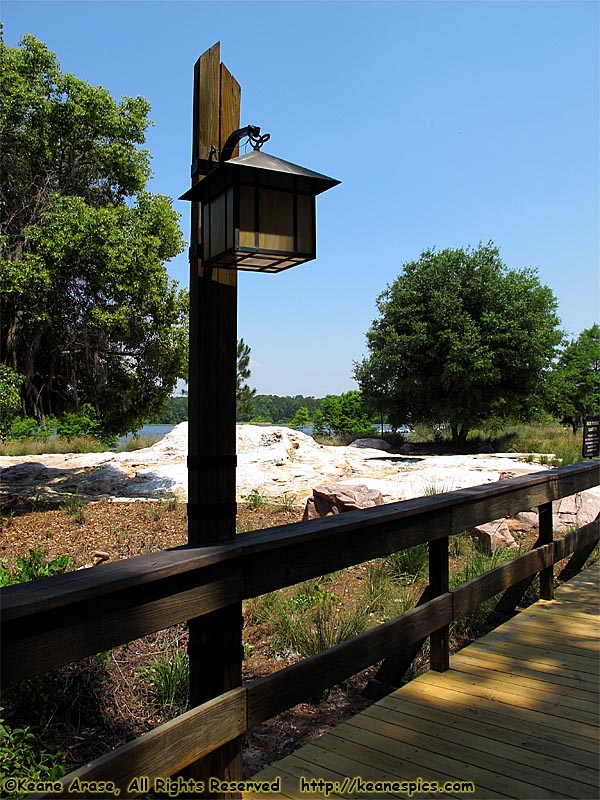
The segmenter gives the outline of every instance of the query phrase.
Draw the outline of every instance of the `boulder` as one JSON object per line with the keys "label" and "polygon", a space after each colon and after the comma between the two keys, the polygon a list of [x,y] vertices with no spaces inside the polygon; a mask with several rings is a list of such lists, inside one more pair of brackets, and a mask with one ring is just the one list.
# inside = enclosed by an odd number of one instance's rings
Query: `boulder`
{"label": "boulder", "polygon": [[48,480],[49,470],[43,464],[36,462],[26,462],[13,465],[0,470],[0,474],[2,482],[8,484],[28,484],[42,482]]}
{"label": "boulder", "polygon": [[505,519],[499,519],[483,525],[477,526],[469,531],[470,535],[476,540],[478,549],[487,555],[491,555],[501,548],[512,550],[518,547],[517,543],[512,535]]}
{"label": "boulder", "polygon": [[323,484],[314,488],[312,496],[307,499],[303,519],[307,520],[375,506],[384,504],[381,491],[370,489],[365,485],[351,485]]}
{"label": "boulder", "polygon": [[353,447],[371,449],[375,449],[389,451],[392,449],[391,445],[387,442],[381,439],[369,438],[361,438],[350,443],[349,447]]}
{"label": "boulder", "polygon": [[[563,498],[552,503],[553,514],[553,528],[556,533],[565,533],[574,528],[580,527],[593,521],[600,515],[600,492],[596,489],[592,489]],[[531,510],[516,514],[516,519],[523,522],[536,526],[538,522],[537,510]]]}

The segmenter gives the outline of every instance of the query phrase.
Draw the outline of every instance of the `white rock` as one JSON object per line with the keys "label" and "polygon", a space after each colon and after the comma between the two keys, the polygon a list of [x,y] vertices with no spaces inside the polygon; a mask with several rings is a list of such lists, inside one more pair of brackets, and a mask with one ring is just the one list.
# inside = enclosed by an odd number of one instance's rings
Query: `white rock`
{"label": "white rock", "polygon": [[[314,487],[322,483],[365,484],[371,489],[381,491],[384,503],[496,481],[504,471],[531,470],[531,465],[520,464],[508,455],[414,456],[393,455],[371,447],[337,447],[320,445],[304,433],[280,426],[237,425],[237,500],[255,489],[271,499],[287,494],[296,496],[298,505],[303,505]],[[80,492],[93,497],[136,498],[176,497],[185,501],[187,494],[187,423],[182,423],[155,445],[141,450],[118,454],[114,453],[0,457],[2,495],[29,496],[39,491],[45,499],[60,499],[69,493]],[[25,464],[32,466],[16,472],[6,468]],[[24,478],[29,469],[29,480]]]}

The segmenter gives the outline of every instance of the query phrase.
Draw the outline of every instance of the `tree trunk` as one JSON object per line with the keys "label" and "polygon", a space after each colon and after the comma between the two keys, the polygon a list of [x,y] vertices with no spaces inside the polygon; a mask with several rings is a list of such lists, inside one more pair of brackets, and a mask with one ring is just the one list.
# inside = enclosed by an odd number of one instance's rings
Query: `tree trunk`
{"label": "tree trunk", "polygon": [[452,438],[452,442],[451,442],[454,447],[462,448],[466,447],[467,437],[469,430],[466,426],[451,425]]}

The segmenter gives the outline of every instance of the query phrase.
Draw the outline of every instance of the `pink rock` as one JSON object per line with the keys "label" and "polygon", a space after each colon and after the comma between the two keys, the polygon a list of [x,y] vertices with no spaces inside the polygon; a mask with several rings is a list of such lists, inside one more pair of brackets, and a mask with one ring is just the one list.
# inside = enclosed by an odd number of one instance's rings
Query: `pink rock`
{"label": "pink rock", "polygon": [[518,546],[510,531],[505,519],[500,519],[476,527],[469,531],[470,535],[476,539],[479,550],[488,555],[492,555],[500,548],[504,548],[509,550],[516,549]]}
{"label": "pink rock", "polygon": [[323,484],[313,488],[313,495],[308,498],[305,509],[303,519],[307,520],[375,506],[383,504],[382,494],[377,490],[370,489],[365,485],[347,485]]}

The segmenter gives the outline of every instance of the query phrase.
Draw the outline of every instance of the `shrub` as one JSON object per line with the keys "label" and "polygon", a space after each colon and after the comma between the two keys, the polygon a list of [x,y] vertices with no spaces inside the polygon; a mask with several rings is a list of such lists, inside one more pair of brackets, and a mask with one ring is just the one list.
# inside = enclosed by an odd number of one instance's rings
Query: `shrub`
{"label": "shrub", "polygon": [[[23,683],[2,693],[2,705],[0,709],[0,787],[6,777],[57,780],[65,774],[61,753],[52,754],[43,750],[38,742],[38,738],[29,725],[17,726],[6,720],[4,712],[8,706],[17,710],[21,708],[34,709],[38,713],[46,705],[45,689],[53,679],[54,672]],[[62,573],[73,565],[71,559],[64,555],[45,562],[41,551],[30,549],[28,556],[18,556],[14,570],[9,570],[6,566],[6,558],[0,565],[0,586],[12,585],[43,577]],[[32,697],[22,701],[31,686],[36,687]],[[23,793],[16,792],[9,796],[17,798],[24,797]],[[56,696],[50,689],[49,695]]]}
{"label": "shrub", "polygon": [[[47,780],[52,781],[60,779],[66,772],[60,753],[53,754],[43,751],[37,742],[37,738],[28,726],[22,727],[13,727],[4,719],[3,710],[0,706],[0,787],[4,784],[5,778],[27,778],[35,780]],[[24,793],[14,792],[7,796],[17,798],[25,797]]]}
{"label": "shrub", "polygon": [[39,578],[63,573],[72,567],[72,559],[66,555],[59,556],[49,561],[44,561],[44,554],[39,550],[30,549],[28,556],[17,556],[15,569],[9,570],[6,566],[6,558],[0,564],[0,586],[12,585]]}

